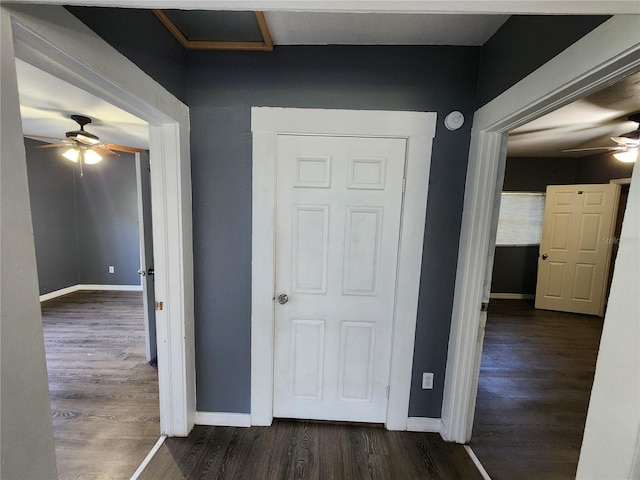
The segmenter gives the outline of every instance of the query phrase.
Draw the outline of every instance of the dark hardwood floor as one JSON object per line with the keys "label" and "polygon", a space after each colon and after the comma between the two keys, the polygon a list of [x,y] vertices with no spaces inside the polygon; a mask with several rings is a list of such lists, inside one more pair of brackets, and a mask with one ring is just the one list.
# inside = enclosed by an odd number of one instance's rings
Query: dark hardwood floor
{"label": "dark hardwood floor", "polygon": [[130,292],[82,291],[41,303],[58,473],[59,479],[129,479],[160,436],[157,371],[146,363],[145,353],[142,292]]}
{"label": "dark hardwood floor", "polygon": [[[575,476],[602,326],[601,318],[534,310],[527,301],[492,301],[487,325],[473,436],[470,444],[492,479],[567,479]],[[58,470],[60,479],[128,479],[159,437],[157,372],[145,362],[141,293],[137,292],[79,292],[42,303],[43,319]],[[144,479],[414,479],[482,479],[461,445],[445,443],[437,434],[390,432],[380,428],[279,420],[271,427],[234,428],[197,426],[187,439],[168,438],[140,477]]]}
{"label": "dark hardwood floor", "polygon": [[596,317],[538,310],[534,310],[531,302],[521,301],[491,300],[484,345],[473,434],[470,445],[493,480],[570,479],[575,477],[593,379],[603,320]]}
{"label": "dark hardwood floor", "polygon": [[453,480],[478,479],[482,477],[461,445],[444,442],[438,434],[403,432],[391,432],[379,427],[355,426],[279,419],[270,427],[257,427],[245,428],[197,426],[186,439],[168,438],[139,478],[143,480],[173,479],[266,480],[299,479],[336,480],[394,479],[403,480],[449,479]]}

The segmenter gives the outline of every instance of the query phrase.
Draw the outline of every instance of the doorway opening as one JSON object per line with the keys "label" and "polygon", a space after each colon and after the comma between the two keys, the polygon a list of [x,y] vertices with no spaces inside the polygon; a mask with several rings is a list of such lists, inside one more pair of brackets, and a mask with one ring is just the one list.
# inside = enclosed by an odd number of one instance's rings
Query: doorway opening
{"label": "doorway opening", "polygon": [[[16,57],[48,73],[52,74],[149,123],[150,162],[152,167],[154,232],[155,289],[163,306],[156,316],[158,331],[158,366],[161,434],[173,436],[186,436],[193,426],[195,414],[195,365],[193,332],[193,266],[192,251],[189,136],[188,108],[101,39],[63,8],[52,6],[37,7],[2,7],[3,17],[8,27],[3,31],[3,65],[12,65]],[[12,115],[10,109],[3,109],[3,132],[21,132],[19,115]],[[3,92],[14,106],[19,104],[18,93],[8,81]]]}
{"label": "doorway opening", "polygon": [[[516,478],[526,478],[530,473],[537,476],[546,472],[569,477],[575,475],[584,429],[603,323],[599,316],[534,309],[534,298],[539,258],[538,246],[514,246],[496,245],[491,299],[487,317],[471,445],[489,474],[498,472]],[[512,162],[508,158],[505,179],[505,189],[513,190],[513,172],[508,171],[513,164],[524,159],[516,159]],[[517,255],[528,249],[535,250],[531,256]],[[527,448],[518,448],[505,455],[516,444]],[[624,214],[624,202],[620,202],[620,215]],[[512,287],[510,292],[504,293],[505,287]],[[619,232],[612,238],[619,238]]]}
{"label": "doorway opening", "polygon": [[622,15],[613,17],[476,112],[474,122],[467,176],[449,346],[442,417],[445,438],[463,443],[471,438],[486,314],[485,305],[489,300],[492,259],[495,241],[498,202],[503,180],[506,151],[506,132],[544,114],[637,71],[640,66],[639,45],[636,37],[630,33],[636,27],[634,18]]}
{"label": "doorway opening", "polygon": [[[487,471],[520,478],[543,474],[575,475],[578,463],[604,319],[599,316],[560,312],[560,308],[535,310],[533,301],[537,289],[540,296],[538,266],[545,266],[547,249],[539,250],[541,230],[536,241],[526,245],[497,241],[491,278],[491,298],[486,323],[473,432],[471,444]],[[620,164],[610,153],[585,156],[581,158],[561,157],[520,157],[507,155],[503,186],[503,206],[507,195],[535,195],[568,191],[579,193],[590,189],[606,192],[613,197],[617,189],[609,188],[609,183],[629,183],[619,178],[631,176],[633,165]],[[600,282],[607,298],[615,257],[611,246],[619,236],[627,197],[621,193],[617,207],[613,205],[611,227],[598,233],[594,249],[600,247],[609,252],[610,270],[602,269]],[[520,446],[507,456],[504,451],[516,444]],[[541,215],[542,211],[533,209],[532,215]],[[592,94],[602,99],[601,91]],[[567,311],[571,312],[574,306],[569,305]],[[619,116],[626,119],[624,110]]]}
{"label": "doorway opening", "polygon": [[[139,275],[144,225],[150,223],[151,208],[150,197],[142,201],[142,187],[149,191],[148,156],[145,152],[147,175],[144,181],[140,176],[140,154],[121,151],[94,164],[73,162],[63,156],[70,145],[58,146],[65,131],[74,129],[67,112],[81,112],[92,116],[87,132],[117,147],[148,148],[148,125],[84,91],[21,61],[16,59],[23,128],[26,160],[37,269],[40,287],[42,318],[57,467],[62,476],[98,476],[123,477],[131,474],[160,435],[160,423],[157,369],[147,363],[155,358],[155,323],[148,322],[143,300],[149,290]],[[124,124],[128,136],[113,130]],[[135,131],[141,138],[127,138]],[[98,149],[105,157],[109,151]]]}

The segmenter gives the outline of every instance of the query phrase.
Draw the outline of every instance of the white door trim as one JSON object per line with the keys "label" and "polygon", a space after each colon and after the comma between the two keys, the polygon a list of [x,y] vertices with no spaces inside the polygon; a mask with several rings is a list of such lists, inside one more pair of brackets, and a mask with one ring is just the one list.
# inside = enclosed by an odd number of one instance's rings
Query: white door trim
{"label": "white door trim", "polygon": [[[129,0],[125,3],[112,0],[91,0],[90,5],[109,7],[124,5],[129,8],[156,8],[160,6],[166,9],[258,10],[269,11],[353,12],[371,13],[378,12],[416,14],[420,13],[437,14],[447,13],[454,14],[545,14],[549,15],[596,14],[608,15],[615,14],[637,14],[639,10],[636,2],[629,0],[594,2],[578,2],[574,0],[532,1],[525,2],[521,0],[482,1],[456,0],[422,0],[418,1],[380,0],[371,1],[363,0],[347,0],[337,1],[315,0],[292,1],[274,0],[162,0]],[[65,0],[66,5],[88,5],[87,0]],[[57,0],[35,0],[39,3],[50,3]],[[13,0],[19,3],[33,2],[34,0]]]}
{"label": "white door trim", "polygon": [[157,315],[158,365],[161,433],[172,436],[186,436],[193,426],[195,414],[195,363],[193,329],[193,277],[189,127],[188,108],[131,62],[118,52],[62,7],[37,5],[2,6],[11,17],[16,56],[37,67],[83,89],[136,116],[149,123],[151,172],[153,199],[153,232],[155,252],[156,298],[164,302],[164,310]]}
{"label": "white door trim", "polygon": [[252,319],[251,344],[251,425],[268,425],[272,424],[273,378],[275,228],[276,138],[278,133],[374,136],[408,138],[407,147],[406,186],[401,225],[394,327],[391,360],[389,400],[386,425],[389,430],[406,430],[407,424],[418,298],[432,141],[435,132],[436,114],[432,113],[252,107],[253,152],[252,249]]}
{"label": "white door trim", "polygon": [[629,178],[624,178],[614,179],[610,180],[610,183],[614,184],[623,185],[630,185],[631,183],[631,177],[627,177]]}
{"label": "white door trim", "polygon": [[465,192],[451,330],[449,344],[442,417],[445,427],[443,436],[448,440],[464,443],[471,437],[479,373],[485,315],[481,313],[481,304],[488,301],[495,239],[499,194],[502,186],[506,153],[506,132],[640,69],[640,16],[614,16],[475,113]]}

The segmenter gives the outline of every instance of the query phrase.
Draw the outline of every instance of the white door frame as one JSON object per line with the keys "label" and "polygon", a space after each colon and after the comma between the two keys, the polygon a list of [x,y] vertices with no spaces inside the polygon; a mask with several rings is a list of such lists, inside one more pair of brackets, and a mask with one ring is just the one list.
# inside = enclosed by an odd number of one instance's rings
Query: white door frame
{"label": "white door frame", "polygon": [[498,205],[503,179],[506,156],[506,133],[513,129],[618,80],[640,68],[640,16],[620,15],[611,18],[541,67],[477,111],[475,115],[469,156],[450,337],[444,391],[442,419],[444,426],[443,436],[448,440],[464,443],[471,438],[486,317],[486,312],[481,312],[482,304],[488,302],[495,244]]}
{"label": "white door frame", "polygon": [[[157,314],[159,396],[161,433],[173,436],[186,436],[193,427],[195,411],[195,365],[193,327],[193,277],[189,127],[188,108],[125,57],[118,52],[62,7],[37,5],[2,6],[2,15],[10,15],[15,51],[15,56],[148,122],[149,126],[153,214],[153,235],[155,252],[156,298],[164,302],[164,309]],[[2,122],[20,122],[19,118],[2,118]]]}
{"label": "white door frame", "polygon": [[386,427],[391,430],[406,430],[408,414],[417,309],[432,141],[435,131],[436,113],[252,107],[253,150],[252,251],[251,405],[251,425],[271,425],[273,418],[274,293],[275,241],[276,150],[278,134],[313,134],[407,138],[406,186],[402,213],[394,320]]}

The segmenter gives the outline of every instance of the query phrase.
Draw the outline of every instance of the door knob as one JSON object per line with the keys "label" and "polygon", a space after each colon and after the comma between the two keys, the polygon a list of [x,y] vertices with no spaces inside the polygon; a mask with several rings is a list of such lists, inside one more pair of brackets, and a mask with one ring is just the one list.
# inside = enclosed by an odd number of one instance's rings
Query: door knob
{"label": "door knob", "polygon": [[147,272],[147,275],[152,276],[153,276],[155,272],[154,273],[154,268],[152,267],[150,267]]}
{"label": "door knob", "polygon": [[279,304],[283,305],[287,303],[288,301],[288,296],[285,294],[281,294],[278,296],[278,300]]}
{"label": "door knob", "polygon": [[140,268],[137,273],[142,276],[145,276],[146,275],[146,271],[142,268]]}
{"label": "door knob", "polygon": [[548,255],[547,254],[543,254],[542,256],[542,260],[546,260],[548,257]]}

